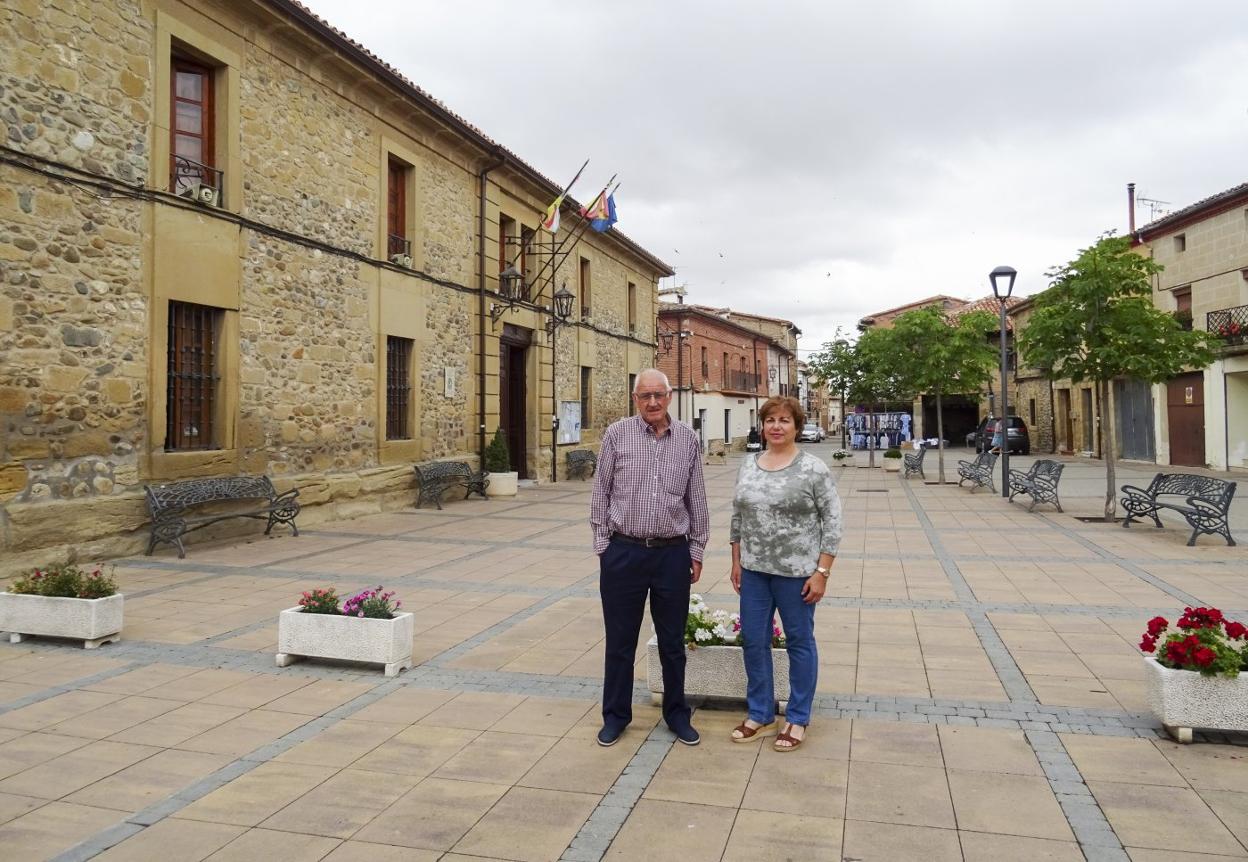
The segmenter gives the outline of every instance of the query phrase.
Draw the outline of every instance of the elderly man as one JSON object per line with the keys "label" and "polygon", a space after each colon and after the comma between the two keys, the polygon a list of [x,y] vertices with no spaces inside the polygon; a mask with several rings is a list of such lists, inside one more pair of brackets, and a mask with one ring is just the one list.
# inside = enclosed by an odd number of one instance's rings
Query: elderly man
{"label": "elderly man", "polygon": [[656,632],[664,682],[663,719],[681,742],[695,746],[699,741],[684,694],[685,650],[683,641],[691,584],[698,581],[710,526],[698,438],[688,426],[673,422],[668,410],[673,390],[665,374],[650,368],[637,375],[633,395],[638,414],[613,423],[603,435],[590,508],[594,548],[600,559],[600,589],[606,636],[602,729],[597,736],[600,746],[614,745],[632,718],[633,667],[647,593]]}

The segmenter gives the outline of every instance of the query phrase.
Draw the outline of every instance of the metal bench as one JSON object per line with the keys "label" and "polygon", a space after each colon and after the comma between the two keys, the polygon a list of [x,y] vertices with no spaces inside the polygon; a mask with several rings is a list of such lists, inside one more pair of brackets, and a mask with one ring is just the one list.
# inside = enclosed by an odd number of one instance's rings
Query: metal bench
{"label": "metal bench", "polygon": [[1229,531],[1228,514],[1237,483],[1216,478],[1184,473],[1158,473],[1145,490],[1129,484],[1122,486],[1123,497],[1121,501],[1128,514],[1122,525],[1125,529],[1137,518],[1150,517],[1158,528],[1163,527],[1158,515],[1160,509],[1168,509],[1180,513],[1194,530],[1186,545],[1193,546],[1198,535],[1203,533],[1223,535],[1229,546],[1237,545]]}
{"label": "metal bench", "polygon": [[583,481],[593,476],[596,470],[597,456],[592,450],[584,449],[576,449],[567,452],[566,457],[567,474],[569,478],[579,474]]}
{"label": "metal bench", "polygon": [[927,448],[920,448],[916,454],[903,454],[904,473],[903,478],[908,478],[914,474],[918,474],[921,478],[926,479],[925,475],[923,471],[923,464],[925,456],[927,452]]}
{"label": "metal bench", "polygon": [[1059,513],[1063,511],[1058,493],[1058,486],[1065,464],[1042,458],[1033,463],[1029,470],[1025,472],[1011,469],[1009,473],[1009,498],[1011,502],[1016,495],[1023,494],[1032,498],[1027,511],[1033,511],[1036,504],[1044,502],[1053,503]]}
{"label": "metal bench", "polygon": [[[145,486],[147,508],[152,518],[151,535],[146,553],[150,556],[157,544],[172,544],[177,547],[179,559],[186,557],[182,537],[187,533],[219,521],[237,517],[267,519],[266,536],[276,523],[287,523],[297,537],[299,533],[295,520],[301,508],[297,500],[298,488],[279,494],[267,477],[246,477],[240,476],[197,479]],[[215,511],[188,517],[188,510],[204,505],[233,503],[247,500],[251,505],[226,511]]]}
{"label": "metal bench", "polygon": [[958,483],[961,487],[964,481],[972,482],[970,489],[972,494],[977,487],[987,487],[995,492],[994,468],[998,458],[997,453],[985,452],[978,455],[973,463],[959,459],[958,466],[958,471],[960,478]]}
{"label": "metal bench", "polygon": [[484,499],[489,481],[486,472],[473,472],[467,462],[445,461],[414,465],[414,470],[419,486],[419,491],[416,508],[420,508],[425,501],[434,501],[440,511],[442,508],[441,499],[446,491],[458,487],[465,489],[465,499],[473,493],[479,493]]}

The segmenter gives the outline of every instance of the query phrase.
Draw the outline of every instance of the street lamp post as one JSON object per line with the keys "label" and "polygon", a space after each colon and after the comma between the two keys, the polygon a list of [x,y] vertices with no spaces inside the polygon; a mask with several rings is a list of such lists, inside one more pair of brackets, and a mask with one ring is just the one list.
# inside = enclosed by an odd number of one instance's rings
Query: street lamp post
{"label": "street lamp post", "polygon": [[1000,344],[1000,396],[1001,456],[1002,472],[1001,493],[1004,498],[1009,498],[1009,441],[1008,434],[1009,426],[1007,368],[1007,334],[1006,303],[1012,292],[1017,273],[1015,269],[1007,266],[998,266],[990,274],[990,282],[1000,306],[999,338]]}
{"label": "street lamp post", "polygon": [[[842,444],[841,449],[845,450],[847,446],[847,428],[846,393],[845,380],[843,376],[840,377],[840,421],[842,428]],[[833,344],[842,352],[848,350],[849,346],[848,340],[840,339]]]}
{"label": "street lamp post", "polygon": [[552,384],[552,407],[554,411],[552,418],[552,483],[557,483],[557,454],[559,419],[559,403],[557,395],[557,376],[556,369],[557,353],[555,335],[559,328],[567,323],[571,313],[574,296],[567,288],[565,283],[553,296],[553,306],[545,325],[551,348]]}

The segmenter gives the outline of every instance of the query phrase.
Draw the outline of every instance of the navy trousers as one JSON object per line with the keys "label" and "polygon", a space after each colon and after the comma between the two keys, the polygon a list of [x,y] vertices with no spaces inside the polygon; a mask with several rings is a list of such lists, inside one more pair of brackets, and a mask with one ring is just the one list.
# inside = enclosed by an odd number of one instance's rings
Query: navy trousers
{"label": "navy trousers", "polygon": [[691,587],[690,579],[691,559],[687,542],[650,549],[614,539],[600,558],[600,591],[606,637],[603,701],[604,727],[621,729],[631,722],[635,657],[647,593],[650,600],[651,616],[657,636],[664,686],[662,712],[668,727],[677,728],[689,725],[691,712],[684,696],[685,661],[684,633]]}

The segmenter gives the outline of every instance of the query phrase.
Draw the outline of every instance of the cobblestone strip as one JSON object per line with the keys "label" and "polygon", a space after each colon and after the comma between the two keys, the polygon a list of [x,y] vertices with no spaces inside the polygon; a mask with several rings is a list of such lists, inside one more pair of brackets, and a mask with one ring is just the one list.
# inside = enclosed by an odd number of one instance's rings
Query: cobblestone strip
{"label": "cobblestone strip", "polygon": [[909,503],[919,522],[958,599],[966,605],[965,612],[1007,696],[1014,702],[1037,702],[1036,696],[966,581],[953,557],[946,550],[942,540],[909,485],[902,481],[902,487]]}
{"label": "cobblestone strip", "polygon": [[53,858],[51,862],[84,862],[100,854],[146,828],[159,822],[219,788],[327,729],[399,688],[397,681],[387,681],[318,718],[313,719],[273,742],[259,748],[223,767],[210,775],[131,815],[119,823],[100,832]]}
{"label": "cobblestone strip", "polygon": [[1057,733],[1043,730],[1028,730],[1025,735],[1040,763],[1063,812],[1088,862],[1128,862],[1129,857]]}
{"label": "cobblestone strip", "polygon": [[[1041,515],[1053,528],[1074,540],[1100,557],[1115,563],[1136,577],[1181,601],[1186,605],[1194,607],[1203,605],[1202,601],[1196,597],[1143,570],[1135,563],[1127,559],[1117,557],[1084,536],[1046,515]],[[1148,561],[1152,563],[1159,563],[1164,561]],[[1163,563],[1169,565],[1169,561]]]}
{"label": "cobblestone strip", "polygon": [[561,858],[565,862],[599,862],[674,744],[675,736],[660,724],[655,727],[565,850]]}
{"label": "cobblestone strip", "polygon": [[102,671],[76,679],[66,683],[52,686],[0,705],[0,714],[2,714],[34,704],[73,690],[87,687],[145,666],[147,662],[134,662],[121,667]]}

